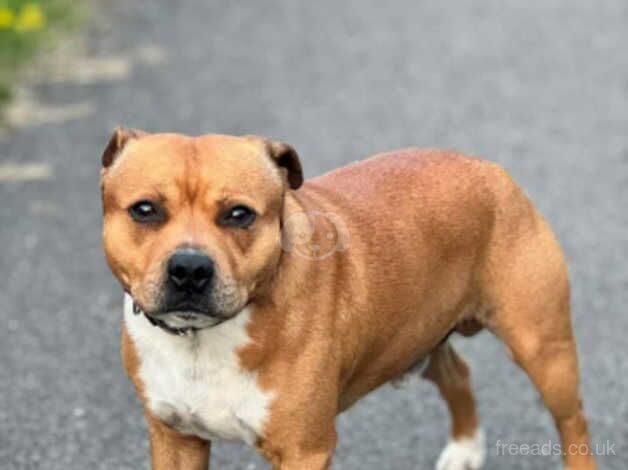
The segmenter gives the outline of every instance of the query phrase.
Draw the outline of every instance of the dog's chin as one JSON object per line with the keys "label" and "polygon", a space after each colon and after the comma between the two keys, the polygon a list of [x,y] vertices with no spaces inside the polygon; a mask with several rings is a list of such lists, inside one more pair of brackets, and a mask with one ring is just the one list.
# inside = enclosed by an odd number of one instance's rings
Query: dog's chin
{"label": "dog's chin", "polygon": [[130,308],[135,315],[143,314],[153,321],[160,322],[164,324],[168,327],[175,330],[198,330],[210,328],[218,325],[234,317],[242,310],[246,307],[246,304],[239,308],[228,308],[220,309],[213,305],[198,305],[190,304],[168,305],[163,305],[156,308],[146,308],[137,301],[128,293],[125,298],[125,308]]}
{"label": "dog's chin", "polygon": [[188,328],[197,329],[201,329],[210,328],[221,323],[227,319],[226,317],[215,315],[207,315],[207,314],[194,311],[182,310],[184,311],[170,311],[163,313],[149,315],[162,321],[171,328],[176,329],[184,329]]}
{"label": "dog's chin", "polygon": [[210,328],[219,324],[230,318],[230,316],[223,315],[217,312],[207,312],[196,309],[188,308],[172,308],[165,310],[155,310],[145,309],[137,302],[133,300],[131,296],[127,296],[129,308],[132,308],[133,314],[142,314],[156,321],[162,322],[167,326],[173,329],[192,329],[197,330]]}

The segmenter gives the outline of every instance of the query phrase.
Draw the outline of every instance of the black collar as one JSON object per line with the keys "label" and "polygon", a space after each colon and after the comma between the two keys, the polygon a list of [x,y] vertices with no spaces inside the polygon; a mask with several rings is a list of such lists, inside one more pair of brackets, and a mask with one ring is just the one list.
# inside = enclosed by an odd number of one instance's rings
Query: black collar
{"label": "black collar", "polygon": [[170,326],[165,322],[157,318],[152,317],[143,312],[135,302],[133,302],[133,313],[137,315],[138,314],[143,313],[145,317],[152,325],[160,328],[164,331],[172,335],[179,336],[190,336],[195,332],[199,330],[199,328],[193,327],[189,327],[175,328]]}

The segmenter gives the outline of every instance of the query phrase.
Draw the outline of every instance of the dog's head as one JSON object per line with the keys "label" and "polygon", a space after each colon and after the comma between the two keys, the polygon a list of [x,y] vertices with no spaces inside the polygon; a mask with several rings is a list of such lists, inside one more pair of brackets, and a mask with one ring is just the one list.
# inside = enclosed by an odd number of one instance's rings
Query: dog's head
{"label": "dog's head", "polygon": [[209,135],[196,138],[175,134],[149,134],[139,131],[118,129],[113,134],[103,154],[101,184],[104,215],[103,236],[104,249],[110,268],[140,309],[174,327],[208,327],[234,316],[262,290],[274,273],[281,254],[281,216],[286,188],[298,188],[302,182],[301,166],[296,152],[288,145],[252,136],[240,137]]}

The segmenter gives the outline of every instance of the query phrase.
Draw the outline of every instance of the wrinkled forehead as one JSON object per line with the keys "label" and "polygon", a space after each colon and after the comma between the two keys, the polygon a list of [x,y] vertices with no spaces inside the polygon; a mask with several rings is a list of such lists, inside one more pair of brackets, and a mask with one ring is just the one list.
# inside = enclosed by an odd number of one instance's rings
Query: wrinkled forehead
{"label": "wrinkled forehead", "polygon": [[262,202],[279,198],[283,189],[281,174],[267,155],[264,145],[258,140],[228,136],[212,135],[194,138],[175,134],[156,134],[130,142],[108,172],[105,188],[108,197],[114,197],[120,205],[128,205],[143,197],[155,197],[177,201],[186,200],[213,200],[239,196],[258,199]]}

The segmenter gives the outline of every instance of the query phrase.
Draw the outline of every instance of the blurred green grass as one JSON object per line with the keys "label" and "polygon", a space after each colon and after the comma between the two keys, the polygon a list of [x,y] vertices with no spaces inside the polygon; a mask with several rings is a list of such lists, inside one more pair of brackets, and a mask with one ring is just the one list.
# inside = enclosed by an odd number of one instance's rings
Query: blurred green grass
{"label": "blurred green grass", "polygon": [[53,44],[57,33],[77,25],[80,17],[80,2],[75,0],[0,0],[0,106],[10,98],[12,85],[21,66],[38,53],[43,52]]}

